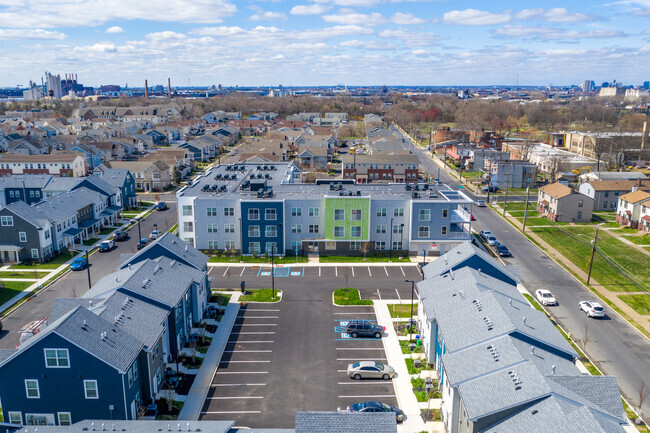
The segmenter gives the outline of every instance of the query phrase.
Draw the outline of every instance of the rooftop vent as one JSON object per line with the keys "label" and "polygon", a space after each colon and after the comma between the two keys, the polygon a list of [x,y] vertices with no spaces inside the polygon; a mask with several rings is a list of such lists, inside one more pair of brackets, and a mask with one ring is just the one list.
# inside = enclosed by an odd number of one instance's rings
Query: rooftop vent
{"label": "rooftop vent", "polygon": [[472,302],[475,306],[479,312],[481,312],[483,308],[482,309],[482,305],[480,301],[481,300],[475,299]]}
{"label": "rooftop vent", "polygon": [[494,325],[490,318],[486,317],[484,317],[483,320],[487,327],[488,332],[489,331],[493,330],[494,326]]}
{"label": "rooftop vent", "polygon": [[489,345],[487,348],[492,356],[495,362],[499,362],[499,353],[497,349],[494,345]]}

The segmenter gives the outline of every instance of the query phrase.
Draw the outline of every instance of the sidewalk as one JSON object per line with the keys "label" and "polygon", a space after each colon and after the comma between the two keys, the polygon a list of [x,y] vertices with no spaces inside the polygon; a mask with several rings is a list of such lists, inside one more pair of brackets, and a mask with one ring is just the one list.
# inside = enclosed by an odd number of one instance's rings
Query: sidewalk
{"label": "sidewalk", "polygon": [[[273,267],[346,267],[350,266],[369,267],[384,267],[382,266],[395,267],[403,266],[412,267],[422,263],[424,257],[420,256],[413,256],[414,261],[408,262],[342,262],[330,263],[308,262],[274,264]],[[236,261],[238,262],[208,262],[208,266],[218,267],[222,267],[226,266],[231,267],[270,267],[272,266],[270,262],[258,263],[242,262]],[[430,263],[436,257],[426,256],[426,263]]]}
{"label": "sidewalk", "polygon": [[224,315],[219,323],[217,330],[202,364],[191,387],[179,416],[178,421],[182,420],[193,421],[198,420],[206,398],[219,365],[222,356],[229,338],[231,331],[240,308],[239,298],[240,292],[233,292]]}

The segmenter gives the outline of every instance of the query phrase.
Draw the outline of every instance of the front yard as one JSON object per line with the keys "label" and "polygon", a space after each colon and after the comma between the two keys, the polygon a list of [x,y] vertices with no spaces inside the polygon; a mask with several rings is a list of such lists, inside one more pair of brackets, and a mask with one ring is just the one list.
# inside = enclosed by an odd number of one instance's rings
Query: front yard
{"label": "front yard", "polygon": [[20,293],[28,287],[35,283],[34,282],[16,281],[0,281],[0,306]]}
{"label": "front yard", "polygon": [[[380,262],[387,262],[391,261],[389,255],[384,253],[380,255],[372,254],[368,254],[365,258],[362,256],[319,256],[319,263],[354,263],[373,262],[371,263]],[[395,251],[392,256],[392,262],[409,262],[411,261],[407,253]]]}

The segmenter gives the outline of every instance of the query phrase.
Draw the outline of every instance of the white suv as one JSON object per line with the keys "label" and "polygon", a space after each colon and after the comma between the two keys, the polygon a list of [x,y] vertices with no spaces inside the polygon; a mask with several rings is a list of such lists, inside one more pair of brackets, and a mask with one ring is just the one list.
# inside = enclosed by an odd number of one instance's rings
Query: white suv
{"label": "white suv", "polygon": [[595,301],[581,301],[579,304],[579,308],[586,313],[588,317],[597,318],[604,318],[605,314],[604,309],[601,304]]}

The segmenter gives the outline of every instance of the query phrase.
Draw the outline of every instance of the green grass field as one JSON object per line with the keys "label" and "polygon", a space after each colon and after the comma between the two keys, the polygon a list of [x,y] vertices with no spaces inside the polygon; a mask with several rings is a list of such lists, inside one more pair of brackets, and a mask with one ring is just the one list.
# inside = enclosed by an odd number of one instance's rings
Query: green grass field
{"label": "green grass field", "polygon": [[11,265],[10,269],[24,270],[26,269],[33,270],[35,266],[38,269],[55,269],[62,265],[73,257],[67,252],[64,252],[49,262],[42,264],[31,265],[25,264]]}
{"label": "green grass field", "polygon": [[[375,257],[367,256],[364,260],[364,256],[320,256],[319,259],[320,263],[353,263],[376,262],[389,262],[389,258],[387,255],[380,257]],[[399,257],[401,253],[396,252],[393,254],[392,261],[395,262],[411,262],[407,255]]]}
{"label": "green grass field", "polygon": [[271,288],[265,288],[261,289],[247,290],[245,296],[240,296],[239,301],[242,302],[276,302],[280,300],[281,290],[275,290],[275,297],[273,297],[273,292]]}
{"label": "green grass field", "polygon": [[360,299],[359,291],[355,288],[342,288],[334,291],[334,301],[335,305],[371,305],[374,303],[370,300],[364,300]]}
{"label": "green grass field", "polygon": [[[387,306],[389,310],[391,317],[396,318],[410,318],[411,312],[411,303],[407,304],[388,304]],[[418,309],[418,304],[416,301],[413,305],[413,316],[416,317]]]}
{"label": "green grass field", "polygon": [[6,286],[0,288],[0,305],[1,305],[8,301],[28,287],[35,283],[32,282],[14,281],[4,281],[0,284]]}
{"label": "green grass field", "polygon": [[637,312],[643,315],[650,315],[650,294],[639,294],[635,295],[620,295],[619,298],[620,298]]}
{"label": "green grass field", "polygon": [[39,279],[44,277],[50,273],[48,272],[36,272],[36,276],[33,271],[17,271],[13,272],[9,271],[0,272],[0,279],[33,279],[37,278]]}
{"label": "green grass field", "polygon": [[650,245],[650,236],[646,235],[640,235],[642,236],[634,235],[623,235],[622,237],[638,245]]}
{"label": "green grass field", "polygon": [[[521,211],[525,210],[525,202],[511,202],[509,201],[506,206],[507,211],[513,210],[514,211]],[[532,209],[532,211],[536,211],[537,205],[536,201],[529,201],[528,206],[529,213]],[[504,203],[500,203],[501,207]]]}
{"label": "green grass field", "polygon": [[[229,256],[222,255],[218,256],[209,256],[209,262],[217,263],[240,262],[240,256],[239,255]],[[241,259],[244,263],[266,263],[271,264],[271,257],[266,258],[264,257],[259,257],[243,256]],[[281,258],[274,256],[273,263],[278,264],[287,264],[296,263],[296,256],[286,256]],[[308,258],[304,256],[297,256],[297,263],[306,263],[308,260]]]}

